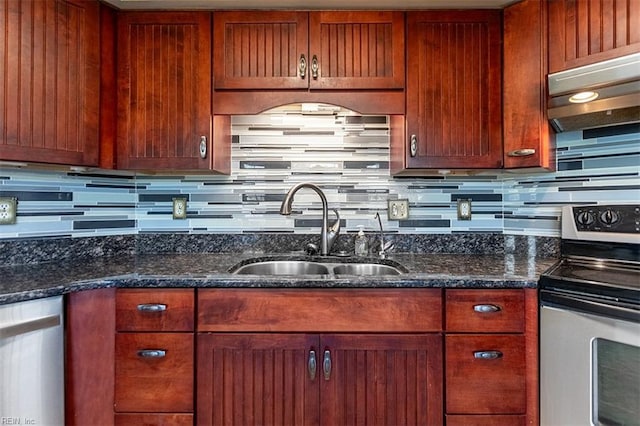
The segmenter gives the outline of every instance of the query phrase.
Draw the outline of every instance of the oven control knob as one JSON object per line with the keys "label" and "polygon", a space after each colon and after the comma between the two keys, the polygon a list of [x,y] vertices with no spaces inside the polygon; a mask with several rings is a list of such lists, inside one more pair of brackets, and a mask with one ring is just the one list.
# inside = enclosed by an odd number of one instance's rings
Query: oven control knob
{"label": "oven control knob", "polygon": [[594,215],[589,211],[582,211],[580,212],[579,212],[576,219],[577,219],[578,224],[582,225],[583,226],[588,226],[594,223],[595,219],[594,220]]}
{"label": "oven control knob", "polygon": [[618,213],[610,209],[607,209],[600,214],[600,221],[604,224],[610,226],[616,224],[620,219],[620,217]]}

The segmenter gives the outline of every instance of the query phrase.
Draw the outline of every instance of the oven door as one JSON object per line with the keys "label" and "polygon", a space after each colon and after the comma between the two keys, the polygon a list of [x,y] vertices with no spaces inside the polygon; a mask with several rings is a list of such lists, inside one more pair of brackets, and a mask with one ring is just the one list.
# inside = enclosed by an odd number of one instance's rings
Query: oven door
{"label": "oven door", "polygon": [[600,425],[640,425],[640,323],[577,311],[558,306],[544,306],[544,300],[540,313],[540,380],[541,426]]}

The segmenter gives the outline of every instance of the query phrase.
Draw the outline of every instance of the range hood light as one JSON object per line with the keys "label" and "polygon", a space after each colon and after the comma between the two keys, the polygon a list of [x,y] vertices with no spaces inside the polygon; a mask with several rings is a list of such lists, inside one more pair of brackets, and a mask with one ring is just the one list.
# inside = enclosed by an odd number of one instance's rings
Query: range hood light
{"label": "range hood light", "polygon": [[585,103],[590,102],[598,98],[599,94],[597,92],[591,91],[584,91],[573,95],[567,100],[572,103]]}

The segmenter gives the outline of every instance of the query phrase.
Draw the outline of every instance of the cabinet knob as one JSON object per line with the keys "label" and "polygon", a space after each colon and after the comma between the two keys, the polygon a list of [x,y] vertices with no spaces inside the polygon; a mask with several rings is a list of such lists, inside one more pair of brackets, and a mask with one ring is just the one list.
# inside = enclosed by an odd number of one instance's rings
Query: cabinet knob
{"label": "cabinet knob", "polygon": [[207,157],[207,137],[205,136],[201,136],[200,139],[199,150],[200,156],[203,160],[204,159]]}
{"label": "cabinet knob", "polygon": [[317,365],[316,354],[314,350],[310,350],[309,354],[308,363],[308,367],[309,377],[312,382],[315,379],[317,370]]}
{"label": "cabinet knob", "polygon": [[330,380],[331,372],[332,367],[331,354],[329,350],[325,350],[324,352],[323,365],[323,370],[324,378],[326,381]]}
{"label": "cabinet knob", "polygon": [[141,312],[147,312],[151,313],[160,312],[166,311],[168,305],[164,304],[154,303],[152,304],[141,304],[137,305],[137,310]]}
{"label": "cabinet knob", "polygon": [[487,351],[475,351],[474,354],[474,358],[476,359],[491,360],[500,358],[503,356],[502,352],[495,350],[491,350]]}
{"label": "cabinet knob", "polygon": [[510,157],[522,157],[534,155],[536,152],[536,150],[532,148],[522,148],[524,149],[519,149],[511,151],[510,151],[506,154]]}
{"label": "cabinet knob", "polygon": [[306,78],[307,63],[306,58],[304,54],[301,54],[299,62],[299,72],[301,80]]}
{"label": "cabinet knob", "polygon": [[138,356],[142,358],[164,358],[166,355],[166,350],[160,349],[145,349],[143,350],[139,350],[137,353]]}
{"label": "cabinet knob", "polygon": [[474,305],[473,309],[474,309],[475,312],[482,313],[492,313],[501,311],[501,307],[496,305],[490,304],[480,304],[478,305]]}
{"label": "cabinet knob", "polygon": [[318,59],[316,55],[313,55],[312,59],[311,70],[313,79],[318,79],[319,73],[319,66]]}
{"label": "cabinet knob", "polygon": [[414,133],[410,138],[410,153],[411,157],[415,157],[417,153],[417,137]]}

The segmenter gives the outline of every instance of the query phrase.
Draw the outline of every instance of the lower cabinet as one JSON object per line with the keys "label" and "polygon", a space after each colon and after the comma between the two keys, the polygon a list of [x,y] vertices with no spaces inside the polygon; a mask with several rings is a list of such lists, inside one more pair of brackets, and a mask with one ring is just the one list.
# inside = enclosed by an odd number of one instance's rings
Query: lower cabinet
{"label": "lower cabinet", "polygon": [[242,424],[302,424],[317,425],[360,424],[402,425],[439,424],[442,420],[442,337],[438,334],[299,334],[280,333],[247,334],[203,333],[198,335],[197,396],[197,423],[201,425]]}

